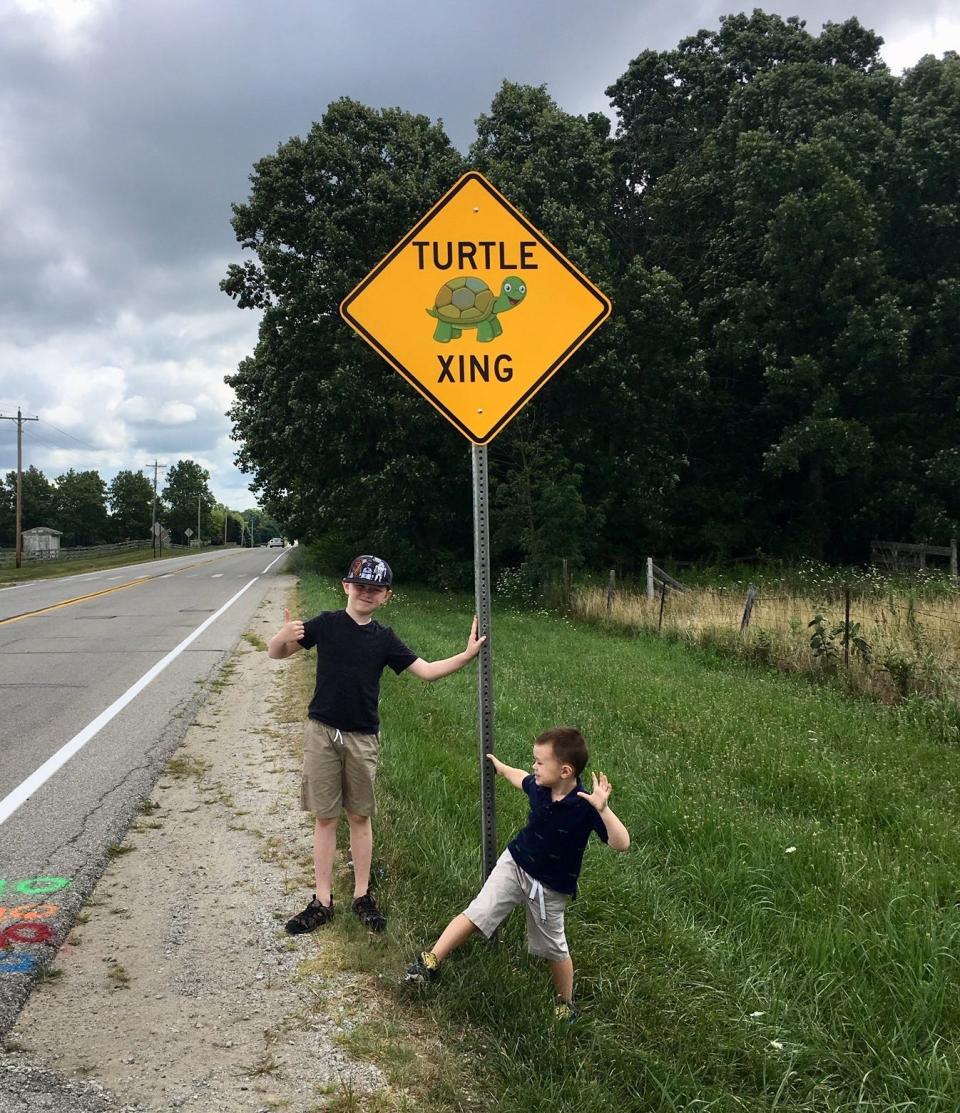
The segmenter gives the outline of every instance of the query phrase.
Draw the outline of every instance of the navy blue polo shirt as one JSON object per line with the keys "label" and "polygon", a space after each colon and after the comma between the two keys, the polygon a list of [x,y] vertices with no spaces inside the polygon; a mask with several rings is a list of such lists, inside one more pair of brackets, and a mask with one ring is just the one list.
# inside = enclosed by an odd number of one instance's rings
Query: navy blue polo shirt
{"label": "navy blue polo shirt", "polygon": [[569,794],[554,802],[551,797],[552,789],[537,785],[534,774],[524,777],[521,787],[529,796],[530,810],[527,824],[507,846],[518,866],[543,885],[553,890],[575,896],[584,852],[591,830],[606,844],[608,834],[600,813],[587,801],[576,794],[584,789],[579,779]]}

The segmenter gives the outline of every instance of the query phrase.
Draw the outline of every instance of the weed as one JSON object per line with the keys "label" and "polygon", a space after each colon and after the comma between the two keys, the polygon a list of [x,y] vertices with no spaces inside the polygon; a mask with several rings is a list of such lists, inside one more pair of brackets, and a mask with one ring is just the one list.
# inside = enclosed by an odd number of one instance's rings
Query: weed
{"label": "weed", "polygon": [[130,985],[130,976],[122,965],[112,960],[108,966],[106,977],[113,983],[113,989],[128,989]]}

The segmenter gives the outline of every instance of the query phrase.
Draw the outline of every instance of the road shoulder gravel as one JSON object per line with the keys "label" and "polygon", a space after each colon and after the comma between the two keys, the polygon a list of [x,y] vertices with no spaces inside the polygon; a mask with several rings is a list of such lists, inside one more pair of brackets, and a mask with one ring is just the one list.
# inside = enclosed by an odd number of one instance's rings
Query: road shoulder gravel
{"label": "road shoulder gravel", "polygon": [[[398,1015],[396,1001],[378,985],[377,976],[342,960],[344,949],[390,947],[389,942],[364,937],[353,924],[291,940],[283,931],[283,922],[312,892],[311,820],[298,809],[303,671],[268,659],[264,649],[290,596],[292,577],[278,577],[154,790],[15,1025],[0,1058],[0,1112],[50,1110],[66,1113],[114,1113],[180,1109],[189,1113],[326,1107],[387,1110],[433,1107],[425,1098],[436,1070],[449,1074],[451,1064],[427,1020],[414,1010]],[[358,1057],[350,1049],[370,1046],[372,1054]]]}

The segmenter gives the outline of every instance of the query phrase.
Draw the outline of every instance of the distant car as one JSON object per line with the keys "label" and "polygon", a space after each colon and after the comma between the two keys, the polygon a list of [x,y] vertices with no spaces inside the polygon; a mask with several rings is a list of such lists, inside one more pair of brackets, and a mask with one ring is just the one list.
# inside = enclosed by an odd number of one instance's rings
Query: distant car
{"label": "distant car", "polygon": [[271,548],[275,547],[284,548],[284,542],[282,538],[278,537],[274,537],[269,540],[267,547]]}

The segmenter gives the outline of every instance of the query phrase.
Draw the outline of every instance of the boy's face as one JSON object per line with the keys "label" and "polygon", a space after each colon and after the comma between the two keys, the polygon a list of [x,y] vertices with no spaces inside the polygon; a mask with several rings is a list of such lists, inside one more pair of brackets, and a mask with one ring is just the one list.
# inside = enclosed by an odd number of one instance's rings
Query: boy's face
{"label": "boy's face", "polygon": [[391,590],[385,587],[366,584],[360,584],[343,582],[343,589],[350,602],[351,609],[360,614],[367,615],[371,614],[388,600],[391,594]]}
{"label": "boy's face", "polygon": [[574,776],[574,768],[569,764],[560,762],[555,755],[552,744],[548,743],[534,744],[533,751],[533,771],[536,783],[543,787],[552,788],[563,780]]}

